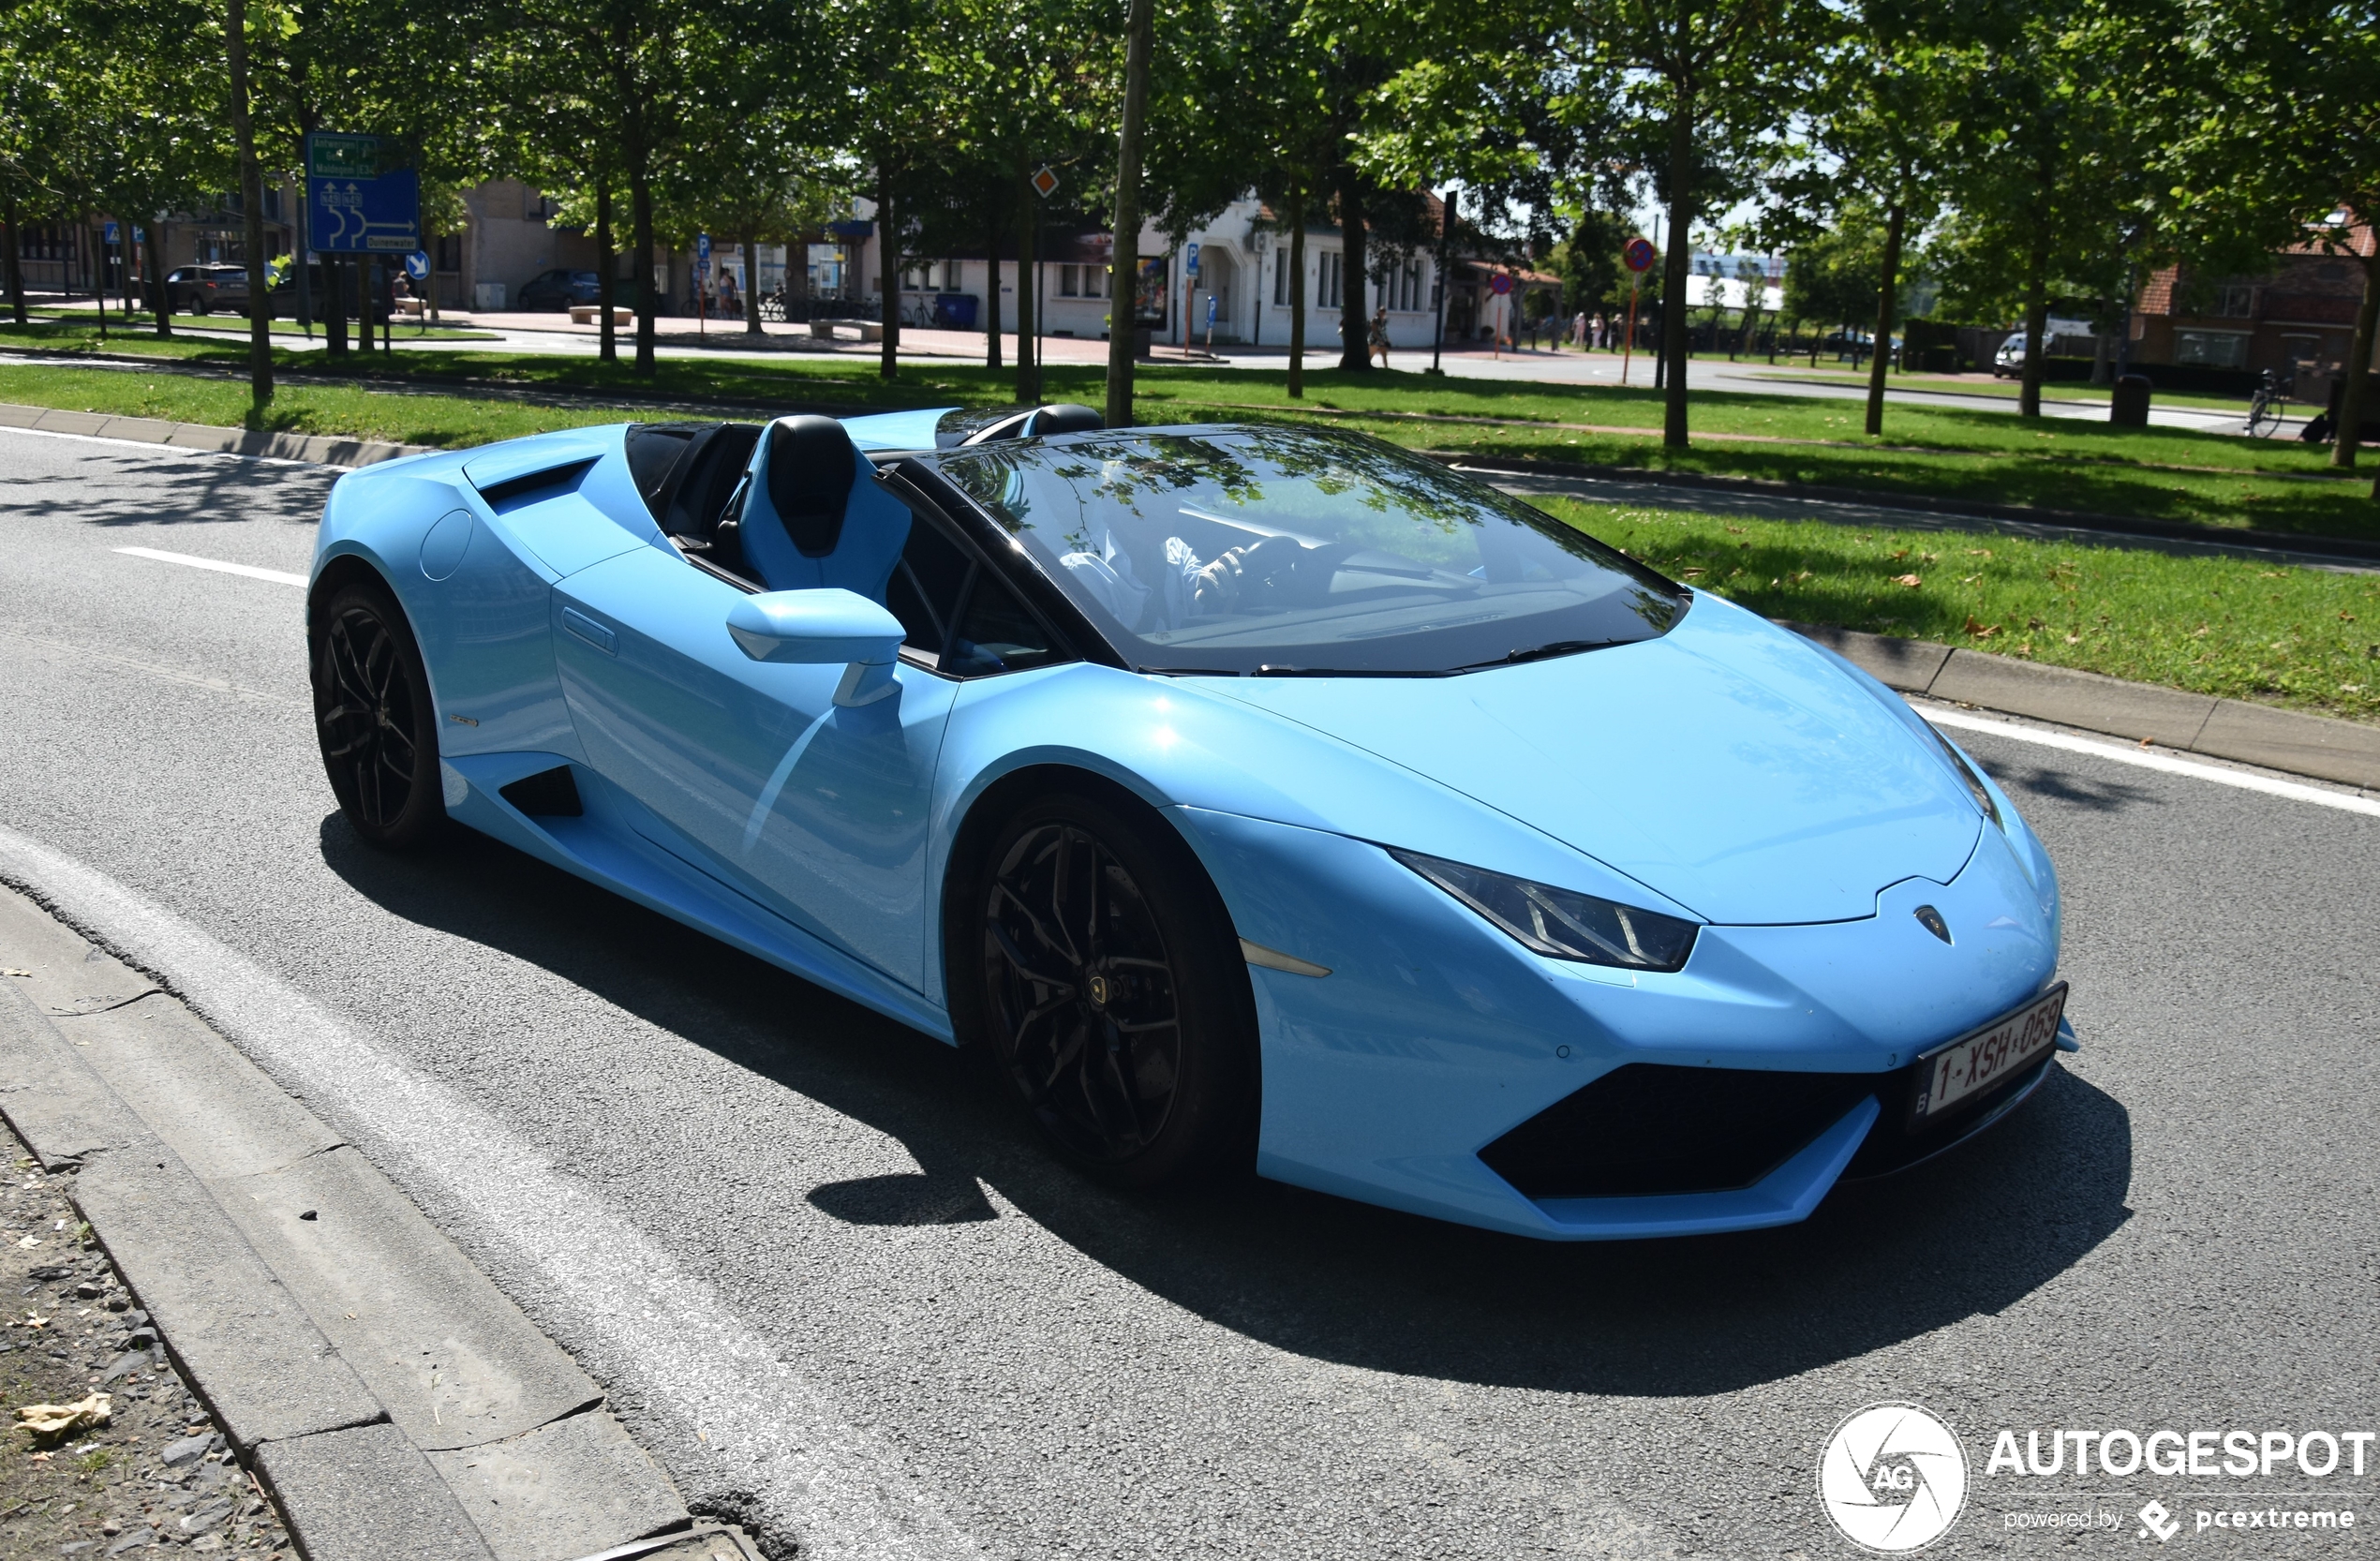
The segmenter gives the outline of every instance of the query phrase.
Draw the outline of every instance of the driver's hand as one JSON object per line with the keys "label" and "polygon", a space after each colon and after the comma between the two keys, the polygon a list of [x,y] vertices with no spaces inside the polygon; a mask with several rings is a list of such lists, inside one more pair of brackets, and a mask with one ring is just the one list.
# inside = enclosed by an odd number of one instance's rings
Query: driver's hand
{"label": "driver's hand", "polygon": [[1227,611],[1238,598],[1244,575],[1243,560],[1250,549],[1236,547],[1226,552],[1196,572],[1193,577],[1194,602],[1203,611],[1214,612]]}

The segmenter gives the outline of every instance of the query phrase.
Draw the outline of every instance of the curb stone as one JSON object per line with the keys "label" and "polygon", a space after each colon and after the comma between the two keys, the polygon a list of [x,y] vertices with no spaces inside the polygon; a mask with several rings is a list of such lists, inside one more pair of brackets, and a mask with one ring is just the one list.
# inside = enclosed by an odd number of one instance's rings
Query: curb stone
{"label": "curb stone", "polygon": [[339,438],[244,430],[174,422],[0,403],[0,426],[112,439],[191,450],[286,460],[352,468],[401,456],[429,453],[430,447]]}
{"label": "curb stone", "polygon": [[2380,728],[2235,700],[2196,694],[1957,647],[1830,627],[1786,622],[1782,625],[1833,650],[1895,690],[2205,755],[2380,791]]}
{"label": "curb stone", "polygon": [[0,890],[0,948],[12,971],[0,994],[0,1108],[44,1166],[74,1170],[69,1197],[153,1322],[163,1345],[270,1494],[306,1561],[562,1561],[698,1542],[686,1555],[751,1557],[741,1539],[693,1524],[674,1486],[603,1405],[602,1391],[380,1175],[191,1012],[13,891]]}

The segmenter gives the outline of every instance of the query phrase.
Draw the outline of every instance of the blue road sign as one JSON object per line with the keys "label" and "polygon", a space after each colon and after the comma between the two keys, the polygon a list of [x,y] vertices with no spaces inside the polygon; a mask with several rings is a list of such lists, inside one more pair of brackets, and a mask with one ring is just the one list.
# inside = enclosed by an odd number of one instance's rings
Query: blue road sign
{"label": "blue road sign", "polygon": [[1217,300],[1211,292],[1208,296],[1205,323],[1210,329],[1215,324],[1217,316]]}
{"label": "blue road sign", "polygon": [[1200,245],[1197,243],[1190,243],[1186,245],[1185,257],[1185,270],[1188,275],[1195,276],[1200,274]]}
{"label": "blue road sign", "polygon": [[695,251],[698,263],[707,266],[712,247],[708,233],[699,233],[696,240]]}
{"label": "blue road sign", "polygon": [[380,137],[318,132],[306,137],[309,248],[317,252],[404,254],[421,248],[418,174],[412,169],[390,167]]}
{"label": "blue road sign", "polygon": [[425,279],[429,274],[429,258],[424,251],[417,249],[405,257],[405,268],[409,277],[417,281]]}
{"label": "blue road sign", "polygon": [[136,225],[132,230],[132,240],[137,245],[145,245],[145,229]]}
{"label": "blue road sign", "polygon": [[106,243],[112,244],[117,242],[119,237],[119,227],[116,221],[111,220],[104,223],[104,239]]}

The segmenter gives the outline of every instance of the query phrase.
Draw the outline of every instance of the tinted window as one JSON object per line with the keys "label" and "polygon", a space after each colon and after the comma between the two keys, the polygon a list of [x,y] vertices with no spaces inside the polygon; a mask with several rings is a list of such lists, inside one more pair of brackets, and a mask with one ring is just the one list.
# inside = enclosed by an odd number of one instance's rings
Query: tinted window
{"label": "tinted window", "polygon": [[1162,671],[1439,673],[1657,637],[1673,622],[1687,600],[1659,576],[1539,511],[1427,459],[1366,438],[1324,430],[1227,426],[1081,436],[978,447],[936,457],[936,468],[1018,536],[1029,555],[1133,664]]}
{"label": "tinted window", "polygon": [[959,629],[941,658],[941,669],[955,676],[969,676],[1027,670],[1064,659],[1052,647],[1047,632],[1005,584],[985,571],[977,570],[961,609]]}

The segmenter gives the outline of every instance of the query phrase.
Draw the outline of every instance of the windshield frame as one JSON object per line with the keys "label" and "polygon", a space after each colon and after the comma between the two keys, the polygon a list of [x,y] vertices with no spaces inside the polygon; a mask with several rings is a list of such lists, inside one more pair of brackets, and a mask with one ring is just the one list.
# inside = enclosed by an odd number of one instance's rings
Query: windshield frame
{"label": "windshield frame", "polygon": [[[1430,456],[1358,431],[1239,424],[1204,424],[1096,430],[911,455],[899,463],[904,476],[931,491],[941,507],[972,532],[982,553],[1046,616],[1068,631],[1078,646],[1099,647],[1086,659],[1155,676],[1459,677],[1529,661],[1552,659],[1663,638],[1685,619],[1696,601],[1695,591],[1604,542],[1449,465],[1444,475],[1455,484],[1480,488],[1491,509],[1514,506],[1534,511],[1569,541],[1584,547],[1600,565],[1628,577],[1650,594],[1667,597],[1674,606],[1666,623],[1636,638],[1592,641],[1561,640],[1534,647],[1515,647],[1507,656],[1445,667],[1359,668],[1262,663],[1250,667],[1168,665],[1137,656],[1133,640],[1120,642],[1053,576],[1049,565],[1026,542],[1032,528],[1011,523],[940,469],[945,459],[973,459],[1044,443],[1054,448],[1151,436],[1190,438],[1255,433],[1273,438],[1288,431],[1322,443],[1376,447],[1402,460],[1431,460]],[[1035,535],[1033,543],[1045,550],[1049,543]]]}

